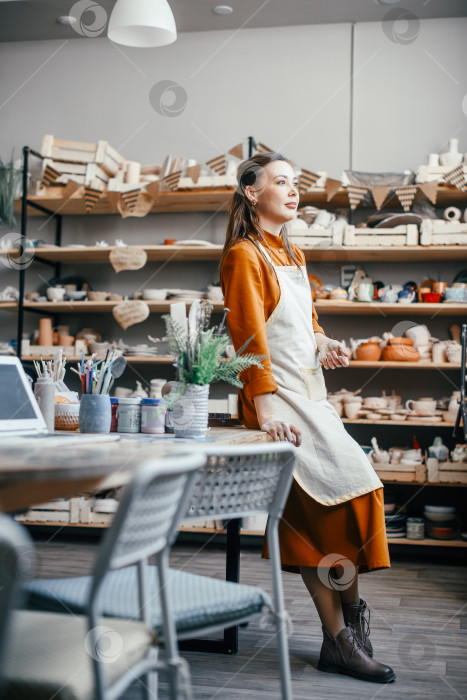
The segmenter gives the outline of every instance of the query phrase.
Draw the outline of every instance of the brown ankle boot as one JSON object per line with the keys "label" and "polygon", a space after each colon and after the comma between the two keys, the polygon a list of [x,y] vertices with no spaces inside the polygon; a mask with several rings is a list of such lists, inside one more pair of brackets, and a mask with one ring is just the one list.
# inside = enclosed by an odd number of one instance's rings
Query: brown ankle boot
{"label": "brown ankle boot", "polygon": [[[370,612],[365,601],[360,598],[360,602],[358,605],[352,604],[343,604],[343,615],[346,626],[350,625],[354,627],[358,639],[366,653],[371,657],[373,657],[373,650],[371,642],[369,639],[370,631]],[[368,618],[363,617],[366,611],[368,611]]]}
{"label": "brown ankle boot", "polygon": [[396,679],[394,671],[389,667],[374,660],[365,653],[352,626],[347,626],[334,638],[323,626],[323,643],[318,664],[318,669],[323,672],[345,674],[361,680],[377,683],[388,683]]}

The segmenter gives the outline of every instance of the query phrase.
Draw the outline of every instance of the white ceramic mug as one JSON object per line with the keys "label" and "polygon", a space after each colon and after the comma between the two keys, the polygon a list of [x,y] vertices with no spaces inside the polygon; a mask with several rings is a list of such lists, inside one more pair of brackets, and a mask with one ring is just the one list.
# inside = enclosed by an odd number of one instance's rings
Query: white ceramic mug
{"label": "white ceramic mug", "polygon": [[332,213],[325,210],[320,210],[316,216],[310,228],[327,228],[333,224],[337,217]]}
{"label": "white ceramic mug", "polygon": [[344,411],[347,418],[352,420],[356,419],[361,409],[361,402],[355,401],[347,401],[344,405]]}
{"label": "white ceramic mug", "polygon": [[406,402],[406,408],[413,413],[423,416],[431,416],[435,414],[437,401],[430,398],[423,398],[425,399],[413,400],[411,399]]}

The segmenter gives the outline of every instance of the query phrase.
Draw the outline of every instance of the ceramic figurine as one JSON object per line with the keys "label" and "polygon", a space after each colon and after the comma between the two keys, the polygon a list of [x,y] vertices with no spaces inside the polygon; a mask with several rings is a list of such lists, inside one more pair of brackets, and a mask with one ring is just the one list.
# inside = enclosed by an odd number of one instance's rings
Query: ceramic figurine
{"label": "ceramic figurine", "polygon": [[449,450],[447,446],[443,442],[442,438],[438,436],[434,438],[433,443],[428,449],[429,456],[437,458],[439,462],[447,461],[449,454]]}

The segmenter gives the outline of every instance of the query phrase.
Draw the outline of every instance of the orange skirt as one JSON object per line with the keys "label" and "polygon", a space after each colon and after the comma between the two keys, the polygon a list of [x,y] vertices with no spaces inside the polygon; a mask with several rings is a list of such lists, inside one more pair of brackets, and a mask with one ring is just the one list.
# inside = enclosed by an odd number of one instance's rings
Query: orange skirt
{"label": "orange skirt", "polygon": [[[319,503],[309,496],[294,479],[279,525],[279,536],[282,570],[299,574],[299,567],[317,567],[326,554],[336,554],[349,560],[357,567],[359,573],[390,567],[390,562],[385,525],[383,487],[335,506],[326,506]],[[265,538],[262,557],[268,558],[267,543]]]}

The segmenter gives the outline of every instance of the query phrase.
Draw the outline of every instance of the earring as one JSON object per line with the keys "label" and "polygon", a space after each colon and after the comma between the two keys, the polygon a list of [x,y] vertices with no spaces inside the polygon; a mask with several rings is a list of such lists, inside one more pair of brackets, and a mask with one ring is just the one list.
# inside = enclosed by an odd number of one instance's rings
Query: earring
{"label": "earring", "polygon": [[256,200],[251,200],[252,205],[254,206],[258,203],[257,202]]}

